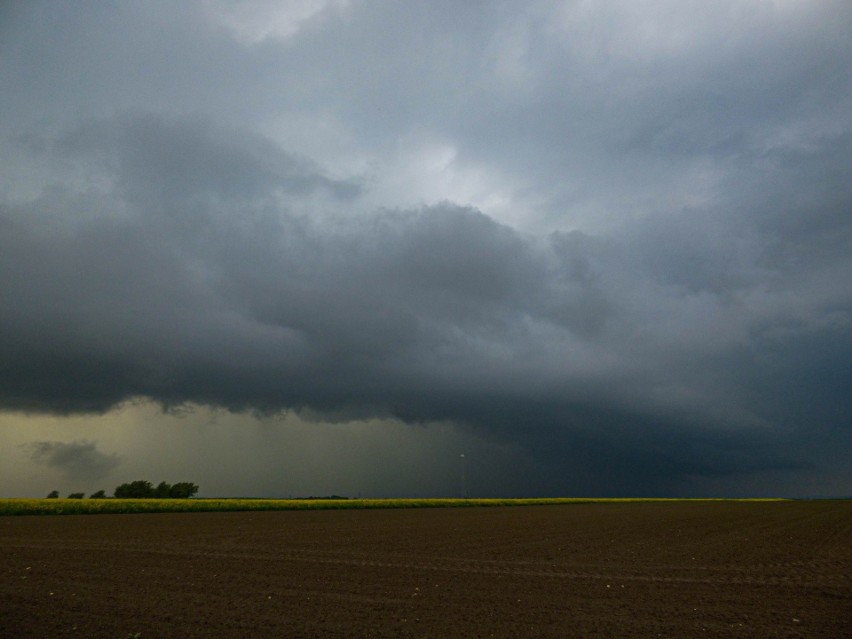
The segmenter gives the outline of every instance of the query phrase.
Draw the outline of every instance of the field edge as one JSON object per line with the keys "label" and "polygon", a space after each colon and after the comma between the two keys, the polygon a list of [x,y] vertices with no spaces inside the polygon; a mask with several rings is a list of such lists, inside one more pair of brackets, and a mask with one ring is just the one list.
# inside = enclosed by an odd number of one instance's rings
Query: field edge
{"label": "field edge", "polygon": [[565,497],[559,498],[430,498],[330,499],[201,498],[183,499],[126,499],[10,498],[0,499],[0,516],[29,515],[119,514],[198,512],[367,509],[441,508],[535,506],[605,503],[698,502],[776,502],[795,501],[787,498],[601,498]]}

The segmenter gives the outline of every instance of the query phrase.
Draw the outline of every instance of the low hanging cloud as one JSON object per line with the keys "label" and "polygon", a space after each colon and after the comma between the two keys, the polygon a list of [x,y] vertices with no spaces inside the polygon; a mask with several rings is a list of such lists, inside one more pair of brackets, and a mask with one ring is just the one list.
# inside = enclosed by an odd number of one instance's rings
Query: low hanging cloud
{"label": "low hanging cloud", "polygon": [[97,442],[84,440],[70,442],[50,441],[35,441],[22,446],[33,462],[61,472],[67,479],[75,481],[92,481],[106,478],[121,462],[117,455],[104,453],[97,449]]}

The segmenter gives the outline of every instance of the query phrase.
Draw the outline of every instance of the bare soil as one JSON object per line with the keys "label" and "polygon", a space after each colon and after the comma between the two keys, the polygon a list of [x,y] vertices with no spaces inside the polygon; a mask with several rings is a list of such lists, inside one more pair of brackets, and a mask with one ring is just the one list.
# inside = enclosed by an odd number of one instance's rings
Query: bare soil
{"label": "bare soil", "polygon": [[684,502],[483,508],[0,517],[0,637],[8,639],[69,637],[123,639],[138,632],[142,639],[174,638],[331,637],[822,637],[836,639],[852,635],[852,501],[688,503]]}

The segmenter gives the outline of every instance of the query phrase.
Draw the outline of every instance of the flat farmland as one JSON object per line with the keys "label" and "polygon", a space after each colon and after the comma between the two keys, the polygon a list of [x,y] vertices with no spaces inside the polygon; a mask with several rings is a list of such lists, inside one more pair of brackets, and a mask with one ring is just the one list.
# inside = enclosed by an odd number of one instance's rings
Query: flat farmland
{"label": "flat farmland", "polygon": [[0,517],[0,637],[15,639],[35,637],[139,638],[356,637],[819,637],[852,637],[852,501],[723,502],[675,501],[477,508],[445,508]]}

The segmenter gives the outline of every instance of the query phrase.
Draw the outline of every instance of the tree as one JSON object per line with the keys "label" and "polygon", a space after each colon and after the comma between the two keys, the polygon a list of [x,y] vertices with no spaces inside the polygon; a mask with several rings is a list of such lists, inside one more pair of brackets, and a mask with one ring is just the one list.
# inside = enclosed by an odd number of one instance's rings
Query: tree
{"label": "tree", "polygon": [[101,499],[106,498],[106,495],[104,490],[98,490],[90,495],[91,500],[92,499]]}
{"label": "tree", "polygon": [[150,481],[138,480],[132,482],[119,485],[114,492],[115,498],[178,498],[185,499],[190,498],[198,492],[199,488],[196,484],[189,482],[181,482],[171,485],[164,481],[159,483],[155,488]]}
{"label": "tree", "polygon": [[157,485],[154,497],[159,498],[169,498],[172,487],[171,485],[164,481]]}
{"label": "tree", "polygon": [[70,499],[81,499],[85,496],[83,492],[76,492],[68,495],[69,500]]}
{"label": "tree", "polygon": [[56,490],[52,490],[47,496],[47,498],[52,499],[58,498],[60,493]]}
{"label": "tree", "polygon": [[119,485],[114,492],[115,498],[150,498],[154,497],[154,488],[151,482],[143,480],[137,480],[132,482]]}
{"label": "tree", "polygon": [[168,497],[187,499],[193,497],[198,492],[199,488],[196,484],[189,482],[180,482],[171,486]]}

